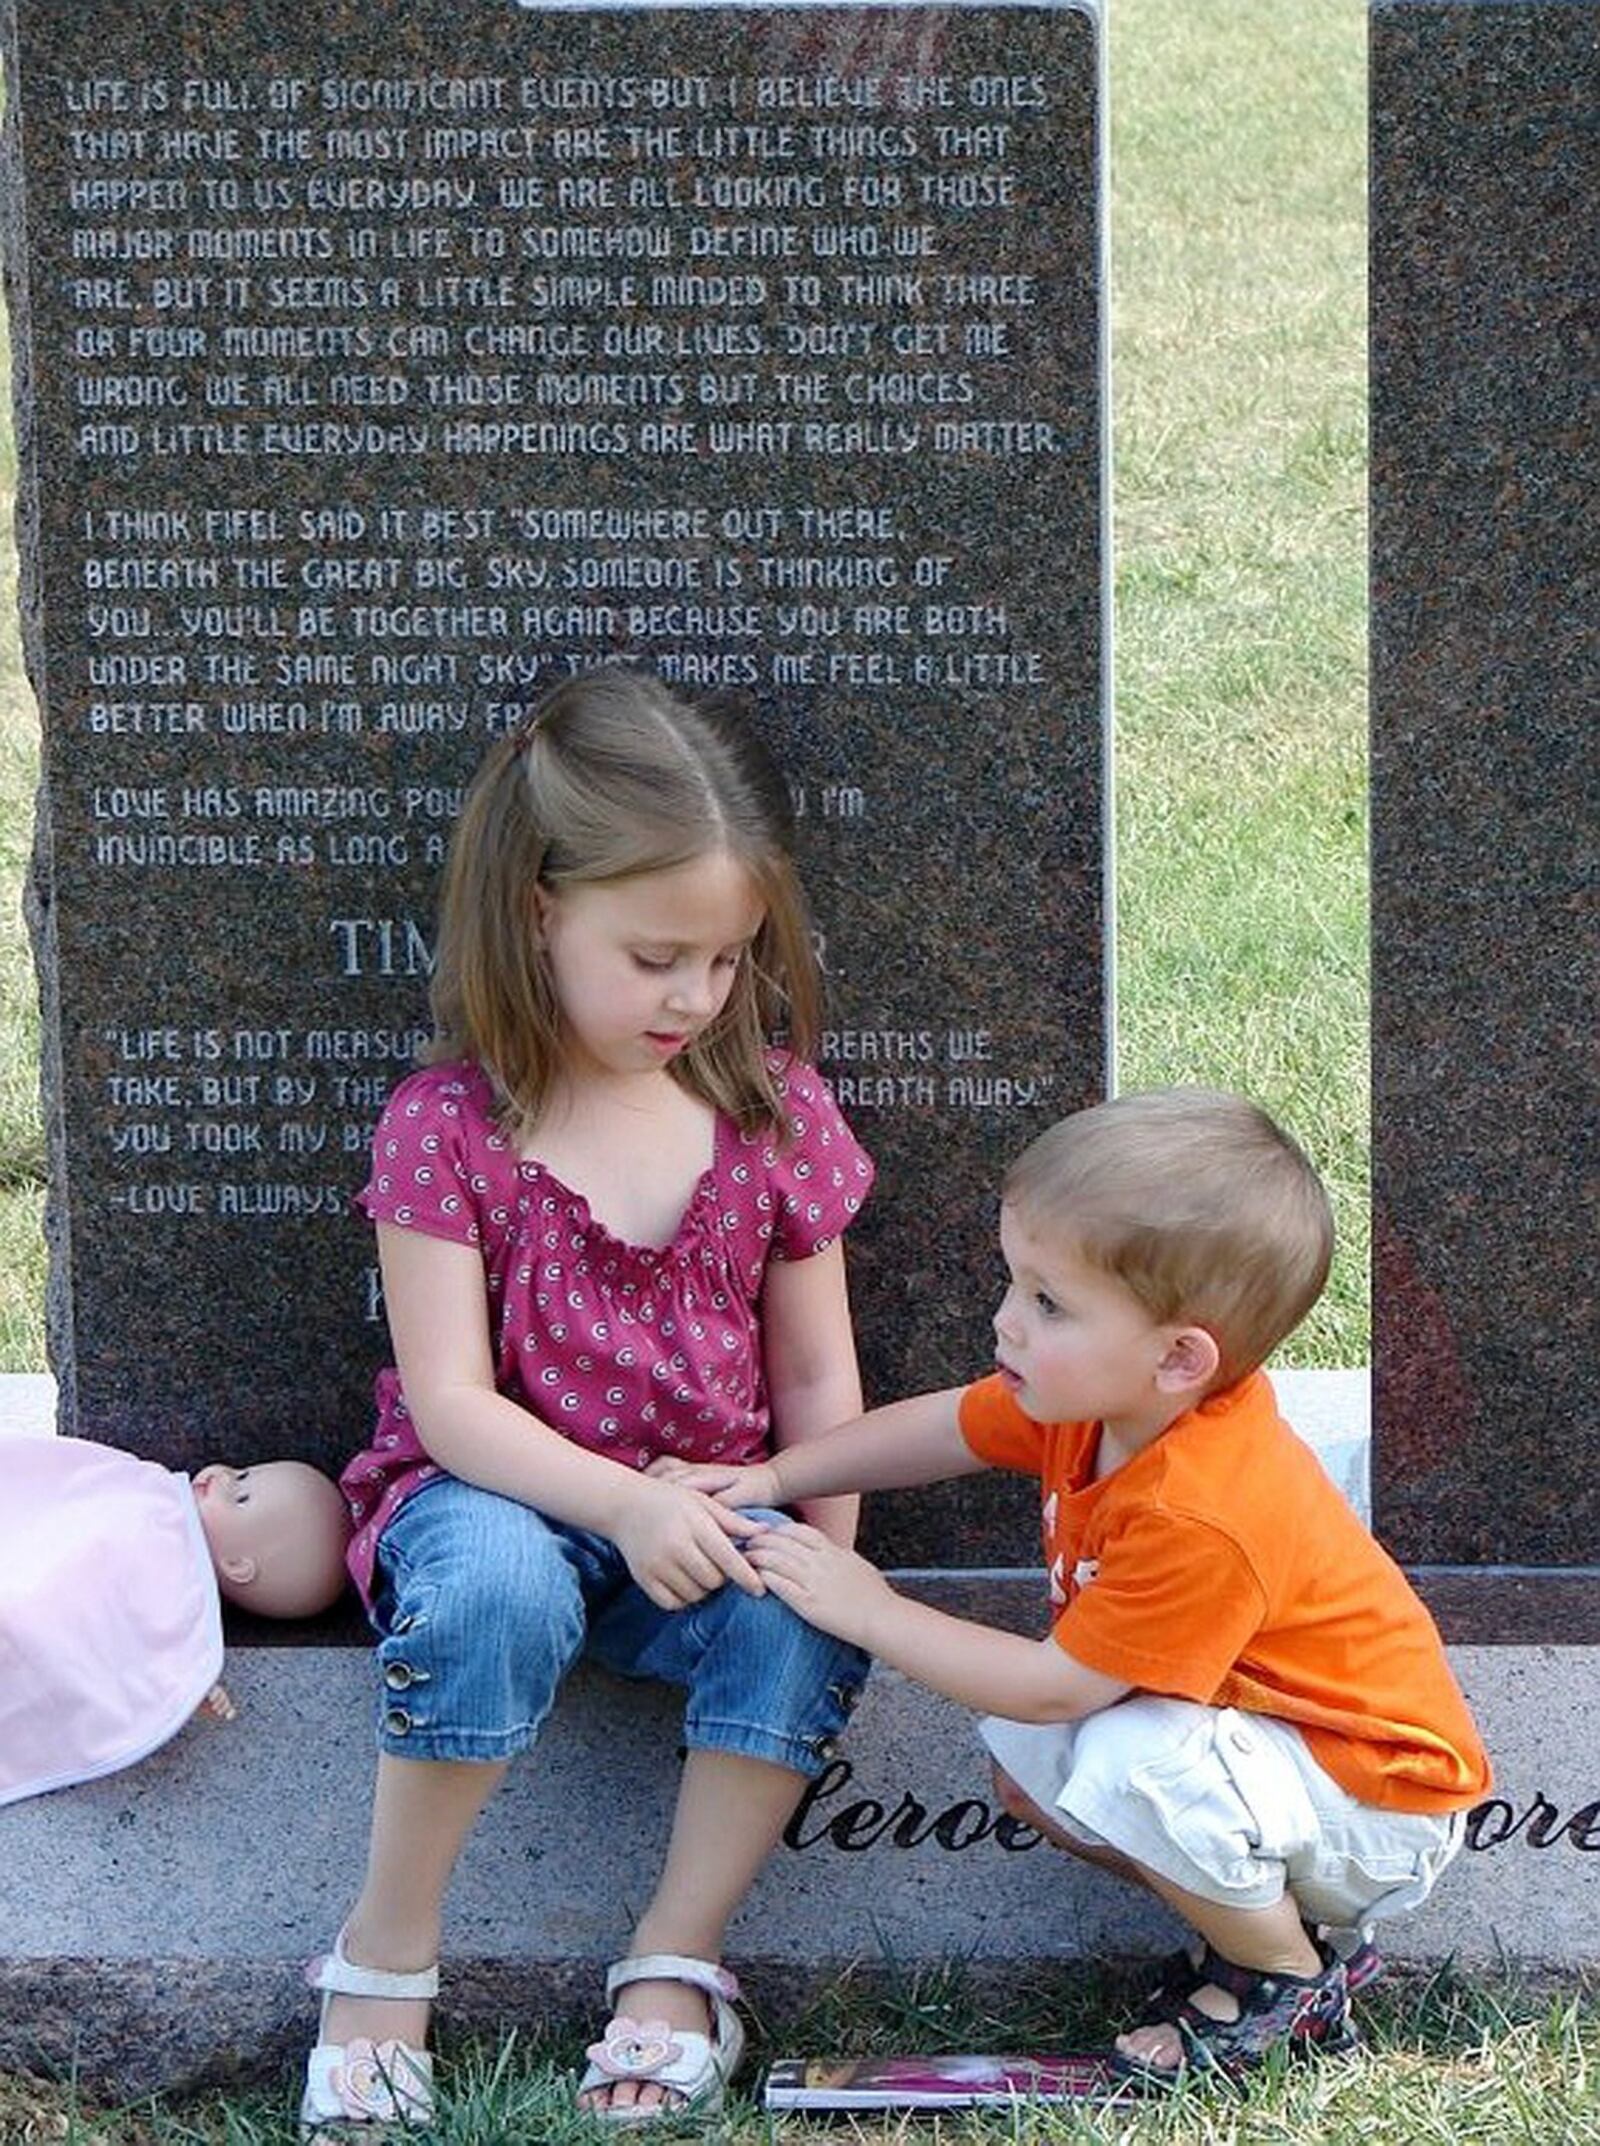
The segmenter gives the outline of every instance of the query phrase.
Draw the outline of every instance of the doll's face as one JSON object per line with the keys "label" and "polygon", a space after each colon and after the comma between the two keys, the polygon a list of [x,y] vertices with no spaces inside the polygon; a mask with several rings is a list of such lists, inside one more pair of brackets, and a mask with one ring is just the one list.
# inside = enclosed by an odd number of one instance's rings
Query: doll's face
{"label": "doll's face", "polygon": [[223,1595],[233,1601],[266,1616],[304,1616],[319,1613],[335,1600],[344,1583],[344,1551],[350,1524],[337,1486],[315,1469],[297,1461],[273,1461],[236,1469],[220,1462],[203,1467],[191,1481],[199,1515]]}

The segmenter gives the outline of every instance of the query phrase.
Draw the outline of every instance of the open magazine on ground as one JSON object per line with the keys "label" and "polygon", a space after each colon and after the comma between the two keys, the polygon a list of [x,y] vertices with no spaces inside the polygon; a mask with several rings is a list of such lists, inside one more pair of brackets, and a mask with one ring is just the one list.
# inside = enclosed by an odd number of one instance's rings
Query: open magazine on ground
{"label": "open magazine on ground", "polygon": [[1136,2089],[1114,2073],[1110,2057],[1100,2052],[1049,2055],[960,2053],[922,2056],[783,2058],[768,2067],[763,2098],[766,2109],[846,2110],[868,2108],[954,2108],[1033,2101],[1105,2100]]}

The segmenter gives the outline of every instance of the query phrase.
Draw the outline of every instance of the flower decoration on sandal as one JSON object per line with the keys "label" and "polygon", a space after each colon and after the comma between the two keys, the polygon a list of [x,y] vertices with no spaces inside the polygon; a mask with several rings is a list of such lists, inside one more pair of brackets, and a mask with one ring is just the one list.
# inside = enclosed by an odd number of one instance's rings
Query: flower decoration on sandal
{"label": "flower decoration on sandal", "polygon": [[329,2081],[345,2116],[352,2120],[381,2122],[422,2120],[432,2113],[428,2080],[401,2043],[390,2041],[379,2045],[360,2037],[344,2045],[342,2062],[331,2071]]}
{"label": "flower decoration on sandal", "polygon": [[670,2023],[662,2019],[637,2021],[626,2015],[618,2015],[608,2023],[603,2040],[588,2046],[585,2054],[600,2071],[615,2079],[650,2079],[683,2055],[683,2045],[675,2039]]}

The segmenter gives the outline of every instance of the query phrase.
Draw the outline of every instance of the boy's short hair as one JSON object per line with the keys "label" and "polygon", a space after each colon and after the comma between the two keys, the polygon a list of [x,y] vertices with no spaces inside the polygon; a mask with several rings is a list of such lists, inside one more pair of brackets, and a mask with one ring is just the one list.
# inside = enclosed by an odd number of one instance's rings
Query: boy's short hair
{"label": "boy's short hair", "polygon": [[1258,1366],[1307,1313],[1325,1285],[1332,1253],[1333,1223],[1325,1189],[1303,1150],[1258,1107],[1237,1095],[1184,1087],[1127,1094],[1060,1121],[1035,1140],[1009,1168],[1002,1195],[1037,1230],[1060,1233],[1089,1264],[1119,1279],[1157,1321],[1200,1325],[1217,1341],[1221,1360],[1212,1390],[1233,1383]]}

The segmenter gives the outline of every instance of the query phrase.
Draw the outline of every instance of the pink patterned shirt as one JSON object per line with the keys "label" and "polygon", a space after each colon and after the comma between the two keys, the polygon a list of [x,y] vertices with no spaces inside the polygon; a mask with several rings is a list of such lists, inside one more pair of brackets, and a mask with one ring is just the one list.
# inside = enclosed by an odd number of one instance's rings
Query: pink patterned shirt
{"label": "pink patterned shirt", "polygon": [[[389,1099],[375,1135],[372,1174],[356,1202],[371,1219],[476,1247],[483,1259],[498,1391],[580,1444],[638,1469],[667,1452],[692,1460],[750,1461],[767,1453],[771,1425],[760,1352],[759,1301],[768,1258],[802,1259],[822,1251],[848,1227],[869,1191],[874,1171],[815,1070],[779,1054],[772,1059],[792,1137],[743,1132],[719,1116],[712,1163],[698,1182],[671,1243],[658,1249],[625,1244],[592,1217],[584,1200],[536,1161],[522,1161],[493,1120],[491,1083],[470,1060],[432,1067],[406,1078]],[[356,1523],[349,1566],[364,1598],[369,1598],[377,1538],[401,1502],[442,1471],[427,1457],[409,1415],[397,1370],[390,1366],[376,1381],[378,1420],[373,1443],[351,1461],[340,1478]]]}

